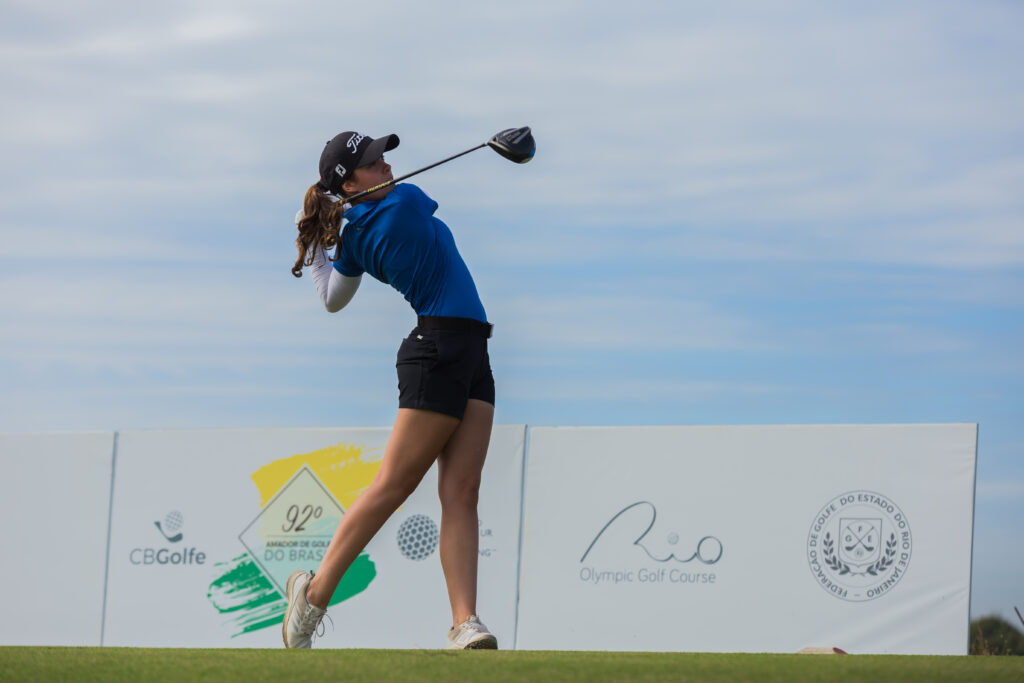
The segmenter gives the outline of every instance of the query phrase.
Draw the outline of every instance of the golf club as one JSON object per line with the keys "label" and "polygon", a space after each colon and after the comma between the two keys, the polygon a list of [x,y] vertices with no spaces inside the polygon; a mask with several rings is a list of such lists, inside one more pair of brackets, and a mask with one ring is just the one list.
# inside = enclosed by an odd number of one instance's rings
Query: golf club
{"label": "golf club", "polygon": [[484,147],[489,147],[503,157],[516,163],[526,163],[532,159],[537,148],[529,126],[518,128],[510,128],[499,132],[484,143],[399,177],[360,192],[346,199],[343,208],[344,212],[350,209],[354,201],[413,176]]}

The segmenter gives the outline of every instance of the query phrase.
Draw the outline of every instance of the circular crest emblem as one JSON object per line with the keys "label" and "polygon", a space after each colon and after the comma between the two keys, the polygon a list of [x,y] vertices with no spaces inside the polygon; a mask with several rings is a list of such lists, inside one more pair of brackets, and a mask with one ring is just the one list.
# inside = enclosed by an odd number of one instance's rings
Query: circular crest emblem
{"label": "circular crest emblem", "polygon": [[810,527],[807,543],[807,559],[814,578],[824,590],[840,599],[857,602],[875,599],[888,592],[902,579],[908,568],[912,550],[912,539],[908,520],[898,506],[885,496],[871,491],[855,490],[840,495],[832,499],[817,513]]}

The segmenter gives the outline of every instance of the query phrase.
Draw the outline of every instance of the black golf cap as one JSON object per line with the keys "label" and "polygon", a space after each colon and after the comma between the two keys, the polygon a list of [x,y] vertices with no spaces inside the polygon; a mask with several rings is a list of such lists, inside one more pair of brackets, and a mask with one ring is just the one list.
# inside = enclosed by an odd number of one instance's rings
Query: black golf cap
{"label": "black golf cap", "polygon": [[332,194],[340,194],[345,180],[349,179],[356,168],[373,163],[385,153],[397,147],[400,141],[398,136],[394,134],[375,139],[357,132],[347,131],[339,134],[327,142],[321,156],[319,166],[321,187]]}

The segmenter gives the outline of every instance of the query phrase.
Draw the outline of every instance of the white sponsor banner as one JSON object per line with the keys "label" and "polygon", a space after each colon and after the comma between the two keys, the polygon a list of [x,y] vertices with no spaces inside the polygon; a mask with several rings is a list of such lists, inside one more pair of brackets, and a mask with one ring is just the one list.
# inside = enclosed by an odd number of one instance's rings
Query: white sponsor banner
{"label": "white sponsor banner", "polygon": [[104,433],[32,434],[0,434],[0,547],[4,560],[0,565],[0,582],[3,586],[4,619],[0,619],[0,643],[7,645],[100,645],[109,501],[114,434]]}
{"label": "white sponsor banner", "polygon": [[532,428],[527,466],[517,647],[525,649],[571,649],[794,652],[808,646],[834,646],[856,653],[966,654],[977,428],[975,424],[730,427]]}
{"label": "white sponsor banner", "polygon": [[[114,489],[105,645],[136,646],[282,647],[283,583],[293,569],[315,569],[341,515],[375,476],[390,429],[303,429],[121,432]],[[440,515],[435,464],[421,484],[359,556],[340,584],[317,647],[435,648],[442,646],[452,617],[437,548]],[[514,632],[522,469],[525,426],[496,426],[493,431],[480,494],[480,555],[478,612],[503,644],[511,645]]]}

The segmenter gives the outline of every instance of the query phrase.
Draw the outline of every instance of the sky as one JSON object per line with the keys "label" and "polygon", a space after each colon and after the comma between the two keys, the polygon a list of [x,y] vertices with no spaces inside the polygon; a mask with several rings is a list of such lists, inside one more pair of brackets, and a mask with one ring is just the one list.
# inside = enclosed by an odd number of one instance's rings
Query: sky
{"label": "sky", "polygon": [[536,425],[681,425],[976,422],[980,425],[971,615],[1012,614],[1024,596],[1024,200],[1024,5],[1013,2],[610,2],[551,0],[514,3],[400,2],[365,5],[311,0],[147,3],[2,0],[0,21],[0,432],[247,427],[386,426],[396,410],[394,352],[414,320],[402,296],[380,283],[365,281],[353,302],[337,316],[324,313],[308,276],[294,279],[294,217],[326,140],[344,129],[403,138],[387,159],[399,175],[473,146],[505,127],[531,125],[539,148],[535,160],[521,167],[482,150],[417,177],[453,231],[496,328],[490,351],[498,388],[496,423]]}

